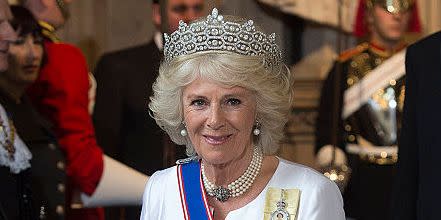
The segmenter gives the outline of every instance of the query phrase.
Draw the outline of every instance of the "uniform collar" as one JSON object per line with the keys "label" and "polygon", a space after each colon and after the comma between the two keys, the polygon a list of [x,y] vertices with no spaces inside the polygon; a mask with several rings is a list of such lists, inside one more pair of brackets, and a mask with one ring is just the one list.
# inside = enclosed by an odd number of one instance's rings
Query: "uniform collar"
{"label": "uniform collar", "polygon": [[391,56],[405,48],[407,45],[406,43],[402,42],[400,42],[397,46],[392,49],[387,49],[374,42],[371,41],[369,44],[369,50],[375,54],[382,57],[391,57]]}

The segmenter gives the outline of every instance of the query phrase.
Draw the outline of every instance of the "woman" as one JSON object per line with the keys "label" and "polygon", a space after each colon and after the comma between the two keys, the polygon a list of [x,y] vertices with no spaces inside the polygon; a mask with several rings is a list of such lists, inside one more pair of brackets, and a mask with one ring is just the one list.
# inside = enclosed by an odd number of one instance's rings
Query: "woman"
{"label": "woman", "polygon": [[0,74],[0,120],[1,124],[0,131],[0,166],[0,177],[1,181],[0,194],[0,219],[64,219],[64,182],[65,178],[63,156],[48,128],[47,124],[33,109],[25,94],[25,90],[37,77],[41,66],[44,61],[44,49],[40,27],[29,11],[22,7],[12,6],[11,10],[14,17],[11,24],[19,37],[9,46],[9,70]]}
{"label": "woman", "polygon": [[281,61],[281,54],[275,42],[274,35],[265,35],[250,21],[234,17],[222,17],[214,8],[212,14],[205,19],[197,21],[189,25],[182,22],[178,30],[165,38],[165,62],[161,64],[158,78],[153,87],[154,93],[149,106],[158,125],[166,131],[174,142],[186,145],[190,159],[179,161],[179,165],[156,173],[149,179],[144,195],[141,219],[290,219],[307,220],[330,219],[344,219],[341,195],[336,185],[312,169],[288,162],[272,155],[276,151],[283,136],[283,129],[288,117],[292,99],[292,79],[286,67]]}

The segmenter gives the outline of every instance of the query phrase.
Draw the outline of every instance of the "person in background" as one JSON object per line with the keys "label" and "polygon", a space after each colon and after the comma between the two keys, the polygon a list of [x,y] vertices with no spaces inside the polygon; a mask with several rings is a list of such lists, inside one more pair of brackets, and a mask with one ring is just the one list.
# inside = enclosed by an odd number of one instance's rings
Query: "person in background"
{"label": "person in background", "polygon": [[[105,54],[99,60],[94,72],[97,82],[96,104],[93,117],[98,141],[106,153],[119,159],[141,172],[151,174],[156,170],[164,167],[162,158],[163,154],[164,136],[154,121],[146,112],[147,98],[152,94],[151,87],[157,76],[163,46],[161,32],[161,15],[159,1],[155,0],[152,3],[152,20],[156,28],[153,39],[146,44]],[[203,14],[204,0],[170,0],[167,5],[168,27],[170,32],[176,30],[179,20],[187,22],[194,20]],[[151,159],[146,160],[145,155]]]}
{"label": "person in background", "polygon": [[15,41],[16,37],[16,33],[13,30],[10,24],[10,20],[12,20],[12,15],[7,1],[5,0],[1,0],[0,3],[0,72],[5,72],[8,68],[8,53],[9,45],[11,41]]}
{"label": "person in background", "polygon": [[[339,89],[340,106],[337,106],[338,114],[342,118],[337,120],[339,133],[336,149],[336,164],[347,164],[353,170],[344,193],[345,212],[348,217],[360,220],[378,220],[389,219],[387,214],[389,211],[393,177],[395,173],[395,165],[397,158],[397,138],[401,127],[400,120],[404,97],[404,68],[400,75],[390,76],[397,72],[391,71],[376,75],[371,72],[407,46],[402,39],[407,31],[417,32],[420,28],[415,1],[411,0],[386,1],[380,0],[361,0],[354,30],[355,35],[361,37],[367,37],[367,41],[341,54],[324,83],[322,89],[318,118],[316,124],[316,146],[318,161],[320,165],[324,166],[330,162],[332,151],[332,137],[336,135],[331,126],[334,116],[331,109],[335,108],[335,101],[334,90]],[[337,88],[335,80],[339,68],[341,72],[341,88]],[[383,85],[374,89],[369,88],[378,85]],[[374,83],[364,83],[374,79]],[[351,97],[351,93],[353,98],[348,101],[347,97]]]}
{"label": "person in background", "polygon": [[90,209],[70,210],[72,192],[77,189],[89,195],[93,194],[99,182],[103,172],[103,153],[96,141],[91,117],[88,110],[89,99],[88,94],[90,85],[89,80],[89,73],[85,59],[81,51],[74,46],[60,42],[55,34],[55,30],[64,24],[69,15],[67,7],[71,0],[24,0],[20,3],[32,12],[41,25],[44,36],[44,44],[47,54],[47,63],[41,70],[37,79],[28,90],[28,94],[37,110],[52,123],[55,135],[66,157],[66,172],[69,179],[67,209],[66,216],[71,219],[104,219],[104,210],[99,208]]}
{"label": "person in background", "polygon": [[438,211],[440,207],[438,202],[441,195],[441,191],[439,187],[441,184],[441,178],[437,173],[440,167],[439,162],[439,155],[441,155],[441,137],[438,129],[441,122],[441,105],[439,101],[441,97],[441,32],[437,32],[416,43],[408,48],[406,55],[406,85],[404,109],[402,121],[402,130],[399,141],[399,145],[397,171],[394,188],[394,194],[392,206],[392,215],[394,220],[432,220],[439,219]]}
{"label": "person in background", "polygon": [[[156,219],[257,219],[344,220],[343,201],[337,186],[323,175],[309,168],[295,164],[274,156],[284,135],[283,130],[290,114],[293,91],[293,77],[282,60],[282,55],[276,43],[275,34],[267,35],[253,21],[231,16],[222,16],[214,9],[206,19],[200,19],[189,24],[181,23],[178,29],[169,36],[165,34],[164,59],[159,70],[159,75],[153,87],[154,92],[149,107],[156,122],[170,137],[177,144],[186,145],[189,158],[180,161],[179,165],[156,172],[150,178],[145,189],[141,216],[141,220]],[[174,45],[189,45],[182,48]]]}
{"label": "person in background", "polygon": [[45,60],[45,56],[43,44],[43,38],[39,24],[28,10],[19,6],[11,6],[13,17],[11,24],[18,36],[11,44],[9,48],[9,68],[0,75],[0,138],[1,142],[0,155],[0,177],[1,181],[0,194],[0,219],[19,219],[23,220],[42,219],[64,219],[65,195],[65,185],[64,156],[56,141],[50,129],[50,124],[46,121],[35,111],[26,95],[26,88],[35,81]]}
{"label": "person in background", "polygon": [[[105,153],[119,160],[140,172],[150,175],[156,171],[174,164],[176,159],[185,156],[184,147],[174,146],[146,111],[148,98],[152,93],[152,85],[157,76],[163,46],[161,32],[161,10],[158,0],[152,0],[152,20],[156,28],[152,41],[145,44],[122,50],[105,54],[100,58],[94,71],[97,83],[96,102],[93,116],[97,139],[99,144],[103,149]],[[169,0],[167,6],[168,31],[171,32],[177,29],[179,20],[189,22],[203,15],[204,0]],[[124,211],[128,219],[138,218],[140,207],[132,208],[127,207]],[[109,215],[120,216],[123,211],[113,209]]]}

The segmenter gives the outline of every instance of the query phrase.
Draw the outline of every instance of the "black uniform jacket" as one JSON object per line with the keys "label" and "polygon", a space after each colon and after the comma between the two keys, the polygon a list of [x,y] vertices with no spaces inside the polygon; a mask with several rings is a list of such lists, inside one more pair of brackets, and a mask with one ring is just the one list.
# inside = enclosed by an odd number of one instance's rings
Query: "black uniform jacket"
{"label": "black uniform jacket", "polygon": [[[343,99],[343,95],[346,90],[360,81],[372,70],[378,66],[393,54],[382,50],[371,44],[365,43],[359,45],[354,49],[350,50],[343,54],[335,64],[324,83],[322,88],[318,118],[317,117],[316,142],[316,148],[317,150],[324,146],[331,143],[331,137],[335,135],[331,129],[331,123],[333,119],[332,110],[335,104],[334,102],[335,98],[333,95],[336,88],[334,78],[336,77],[337,65],[340,65],[341,69],[340,97],[339,116],[341,116]],[[368,116],[369,112],[364,105],[344,120],[339,120],[340,137],[339,137],[337,146],[344,150],[346,143],[357,143],[356,136],[360,135],[367,140],[377,146],[382,146],[381,140]],[[397,119],[401,117],[401,110],[404,99],[403,93],[404,89],[404,76],[397,80],[393,86],[398,101]],[[398,126],[400,129],[400,122]]]}
{"label": "black uniform jacket", "polygon": [[50,130],[50,126],[32,107],[27,97],[23,97],[19,103],[12,100],[2,91],[0,91],[0,102],[15,126],[17,133],[24,142],[32,154],[31,167],[17,174],[10,173],[8,167],[0,167],[0,219],[16,220],[17,219],[23,220],[46,219],[64,219],[65,199],[65,184],[64,157],[54,138]]}
{"label": "black uniform jacket", "polygon": [[[385,165],[380,165],[362,160],[357,155],[346,153],[352,173],[347,186],[343,195],[346,215],[359,220],[368,220],[372,219],[379,220],[388,219],[387,213],[390,207],[390,201],[395,167],[393,164]],[[341,116],[342,112],[343,95],[346,90],[361,80],[375,68],[397,51],[386,51],[372,44],[364,43],[342,54],[339,59],[335,64],[324,83],[322,89],[319,111],[316,124],[316,151],[319,151],[321,147],[331,144],[331,138],[336,135],[331,129],[331,124],[334,116],[331,111],[336,105],[334,96],[333,95],[336,88],[335,79],[337,72],[337,65],[341,66],[340,103],[338,115]],[[382,146],[380,135],[376,132],[375,125],[369,116],[370,112],[366,104],[349,116],[346,120],[341,119],[337,120],[338,124],[339,133],[337,146],[346,152],[345,147],[347,143],[358,144],[357,137],[361,136],[368,141],[377,146]],[[404,76],[395,81],[393,85],[387,85],[394,89],[398,103],[397,118],[401,117],[400,108],[403,104],[404,98]],[[399,120],[396,127],[400,127]]]}

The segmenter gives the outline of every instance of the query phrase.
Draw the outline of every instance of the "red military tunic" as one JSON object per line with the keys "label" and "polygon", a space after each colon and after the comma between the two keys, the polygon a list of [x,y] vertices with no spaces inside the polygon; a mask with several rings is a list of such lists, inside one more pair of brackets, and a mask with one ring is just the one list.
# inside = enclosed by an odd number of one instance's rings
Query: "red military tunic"
{"label": "red military tunic", "polygon": [[[89,81],[87,64],[83,55],[79,49],[71,45],[63,43],[56,42],[53,28],[46,23],[42,22],[43,32],[47,38],[45,42],[45,47],[47,58],[47,62],[42,69],[38,78],[33,85],[29,88],[28,93],[38,111],[50,121],[54,126],[53,130],[60,145],[65,154],[67,163],[66,168],[66,173],[74,188],[78,188],[83,192],[90,195],[94,192],[96,187],[100,180],[103,170],[103,153],[96,141],[93,124],[88,111],[89,97],[88,99]],[[86,209],[82,210],[74,210],[68,213],[68,217],[74,219],[104,219],[104,213],[102,209]]]}

